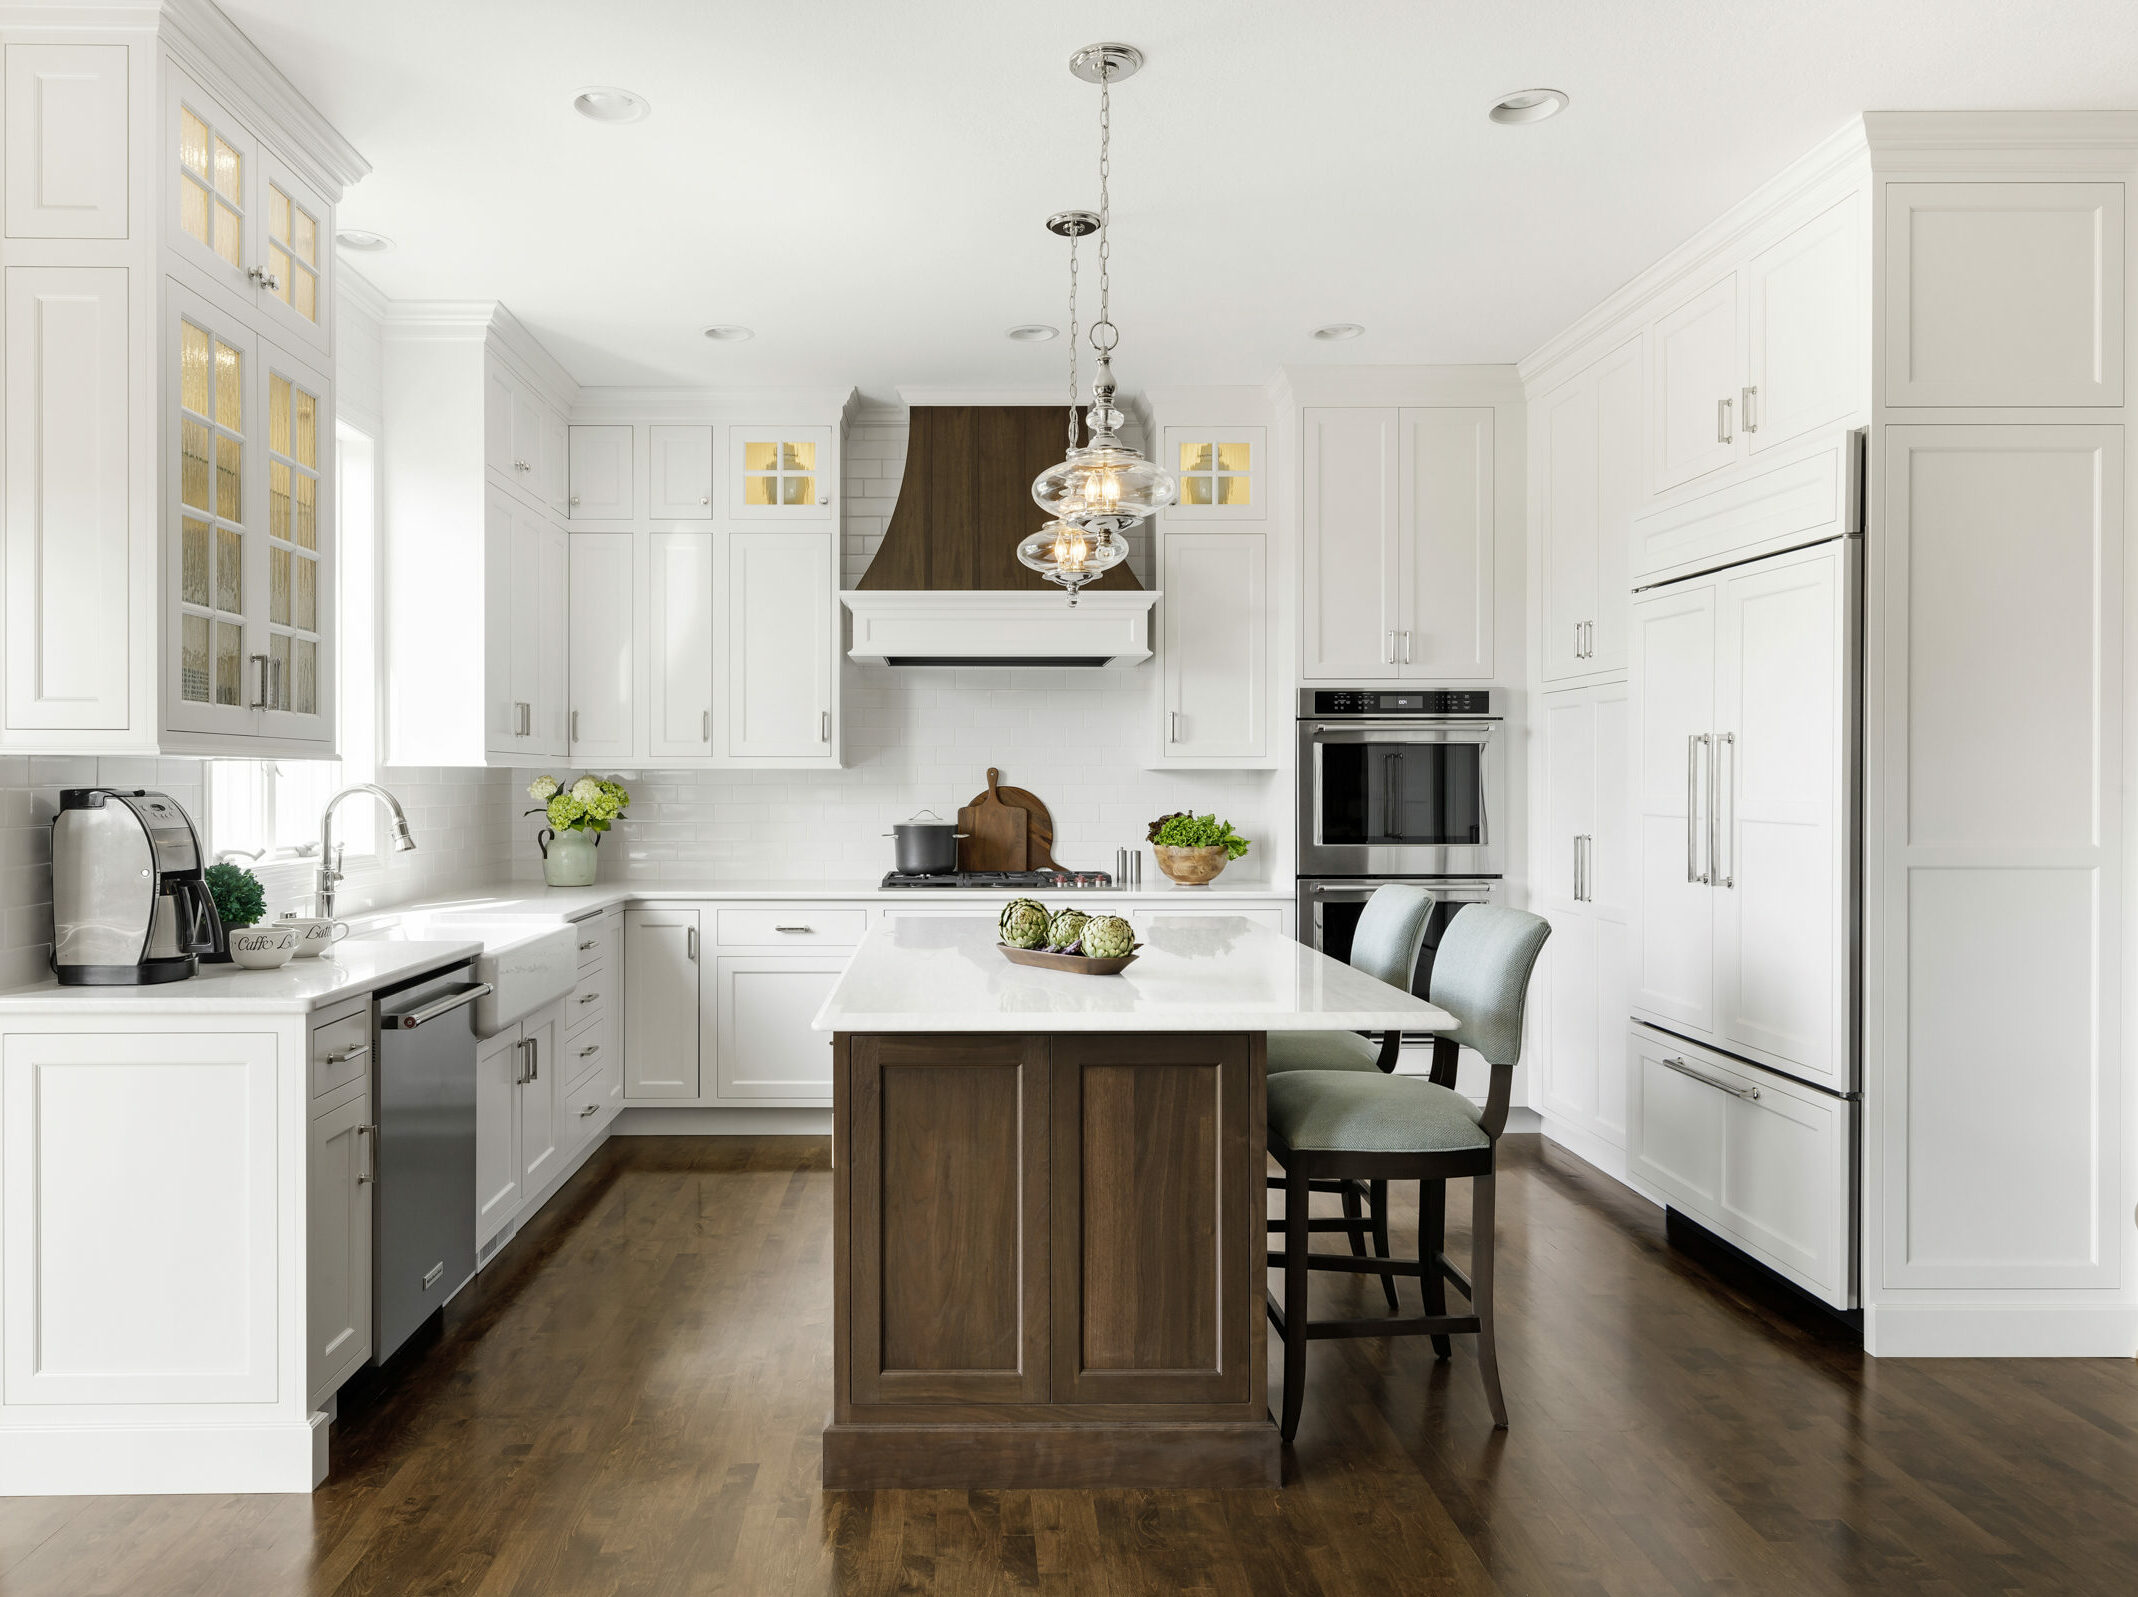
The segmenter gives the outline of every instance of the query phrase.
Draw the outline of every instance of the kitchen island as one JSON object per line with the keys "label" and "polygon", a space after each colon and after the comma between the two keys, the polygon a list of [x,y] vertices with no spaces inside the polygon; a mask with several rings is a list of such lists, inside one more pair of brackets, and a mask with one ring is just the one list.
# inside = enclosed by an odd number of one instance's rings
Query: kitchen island
{"label": "kitchen island", "polygon": [[1242,917],[1150,917],[1139,959],[1118,977],[1089,976],[1013,965],[1000,954],[994,913],[889,918],[869,930],[815,1021],[834,1041],[835,1281],[834,1409],[823,1440],[826,1488],[944,1487],[1253,1486],[1279,1482],[1279,1439],[1266,1396],[1264,1068],[1269,1031],[1453,1029],[1447,1013]]}

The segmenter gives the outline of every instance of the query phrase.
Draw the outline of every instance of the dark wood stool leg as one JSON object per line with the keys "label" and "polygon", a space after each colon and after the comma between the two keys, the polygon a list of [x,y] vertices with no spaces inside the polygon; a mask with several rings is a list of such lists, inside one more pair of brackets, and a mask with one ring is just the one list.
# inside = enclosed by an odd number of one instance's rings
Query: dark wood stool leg
{"label": "dark wood stool leg", "polygon": [[1280,1425],[1281,1438],[1288,1444],[1295,1438],[1303,1406],[1309,1319],[1309,1190],[1306,1178],[1288,1169],[1285,1190],[1285,1227],[1283,1404]]}
{"label": "dark wood stool leg", "polygon": [[[1369,1183],[1368,1207],[1373,1223],[1374,1251],[1379,1258],[1390,1258],[1390,1245],[1387,1213],[1388,1183],[1384,1180],[1374,1180]],[[1398,1312],[1399,1305],[1394,1276],[1384,1274],[1381,1278],[1388,1307],[1391,1313]]]}
{"label": "dark wood stool leg", "polygon": [[1490,1172],[1473,1177],[1472,1307],[1479,1321],[1478,1356],[1488,1401],[1497,1429],[1508,1428],[1508,1419],[1497,1366],[1493,1302],[1495,1177]]}
{"label": "dark wood stool leg", "polygon": [[[1446,1279],[1440,1267],[1445,1247],[1446,1181],[1427,1180],[1420,1183],[1420,1257],[1427,1267],[1427,1273],[1420,1277],[1426,1315],[1442,1315],[1447,1312]],[[1451,1356],[1451,1339],[1445,1335],[1434,1335],[1431,1339],[1437,1360],[1448,1360]]]}

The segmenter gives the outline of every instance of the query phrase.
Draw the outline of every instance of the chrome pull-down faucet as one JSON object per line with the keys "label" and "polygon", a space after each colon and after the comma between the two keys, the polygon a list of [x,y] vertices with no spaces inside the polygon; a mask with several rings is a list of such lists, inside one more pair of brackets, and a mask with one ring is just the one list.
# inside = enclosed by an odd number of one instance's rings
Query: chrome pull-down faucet
{"label": "chrome pull-down faucet", "polygon": [[340,850],[333,841],[333,820],[335,809],[343,800],[358,794],[369,794],[382,803],[390,813],[392,833],[390,847],[397,852],[412,851],[416,845],[410,833],[401,804],[388,790],[374,784],[362,783],[343,788],[328,800],[322,812],[320,843],[320,862],[315,881],[315,914],[324,919],[334,915],[337,884],[343,879]]}

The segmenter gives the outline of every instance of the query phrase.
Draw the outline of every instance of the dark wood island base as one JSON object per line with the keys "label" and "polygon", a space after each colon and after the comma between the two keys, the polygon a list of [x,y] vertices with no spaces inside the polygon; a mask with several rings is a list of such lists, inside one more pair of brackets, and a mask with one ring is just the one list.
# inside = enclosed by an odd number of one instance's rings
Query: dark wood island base
{"label": "dark wood island base", "polygon": [[1265,1036],[1260,1032],[835,1033],[835,1396],[822,1459],[825,1488],[1036,1488],[1269,1486],[1280,1481],[1279,1435],[1267,1409],[1264,1298]]}

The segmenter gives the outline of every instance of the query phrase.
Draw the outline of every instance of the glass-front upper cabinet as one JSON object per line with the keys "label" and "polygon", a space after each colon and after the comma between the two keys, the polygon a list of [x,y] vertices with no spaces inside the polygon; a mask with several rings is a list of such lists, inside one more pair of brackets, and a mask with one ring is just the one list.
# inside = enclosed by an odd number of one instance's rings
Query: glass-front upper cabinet
{"label": "glass-front upper cabinet", "polygon": [[329,278],[332,252],[327,232],[328,208],[315,191],[269,152],[263,150],[260,162],[265,234],[265,275],[260,282],[263,306],[278,336],[293,338],[322,353],[328,348]]}
{"label": "glass-front upper cabinet", "polygon": [[257,185],[258,150],[254,139],[232,115],[176,69],[171,72],[171,168],[167,181],[173,212],[168,234],[172,249],[220,285],[250,301],[257,292],[257,272],[264,271],[264,255],[251,197]]}
{"label": "glass-front upper cabinet", "polygon": [[831,444],[831,428],[810,426],[754,427],[737,424],[729,427],[731,464],[728,476],[731,515],[741,518],[823,521],[831,516],[836,465]]}
{"label": "glass-front upper cabinet", "polygon": [[261,730],[272,737],[317,740],[330,736],[330,691],[326,617],[329,610],[331,574],[324,557],[327,539],[324,458],[332,436],[326,384],[319,375],[270,345],[264,363],[266,387],[267,565],[265,645],[268,659],[268,689]]}
{"label": "glass-front upper cabinet", "polygon": [[1265,430],[1258,427],[1210,428],[1166,427],[1161,462],[1177,476],[1178,495],[1167,515],[1196,519],[1265,520],[1268,515],[1265,485]]}

